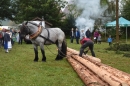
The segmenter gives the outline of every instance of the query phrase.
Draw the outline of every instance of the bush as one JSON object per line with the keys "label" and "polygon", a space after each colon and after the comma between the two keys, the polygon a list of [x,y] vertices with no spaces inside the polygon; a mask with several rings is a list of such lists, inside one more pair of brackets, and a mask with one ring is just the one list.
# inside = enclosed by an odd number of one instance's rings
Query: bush
{"label": "bush", "polygon": [[114,44],[108,48],[106,49],[108,50],[121,51],[130,51],[130,44],[124,44],[116,43]]}

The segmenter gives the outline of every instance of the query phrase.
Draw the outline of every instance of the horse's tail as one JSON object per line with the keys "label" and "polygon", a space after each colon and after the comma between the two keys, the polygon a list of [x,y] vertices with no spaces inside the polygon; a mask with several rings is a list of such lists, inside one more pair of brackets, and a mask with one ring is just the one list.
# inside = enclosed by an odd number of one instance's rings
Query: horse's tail
{"label": "horse's tail", "polygon": [[61,55],[64,57],[66,57],[67,51],[67,45],[65,37],[62,44],[61,53],[62,51]]}

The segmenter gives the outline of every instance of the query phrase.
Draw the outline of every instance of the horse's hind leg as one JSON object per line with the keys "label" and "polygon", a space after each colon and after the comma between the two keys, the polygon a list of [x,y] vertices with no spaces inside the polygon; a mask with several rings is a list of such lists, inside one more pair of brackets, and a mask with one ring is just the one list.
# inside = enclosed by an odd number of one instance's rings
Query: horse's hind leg
{"label": "horse's hind leg", "polygon": [[58,43],[58,42],[57,40],[56,44],[58,48],[58,53],[56,58],[54,59],[57,60],[62,60],[63,58],[61,55],[61,49],[62,43]]}

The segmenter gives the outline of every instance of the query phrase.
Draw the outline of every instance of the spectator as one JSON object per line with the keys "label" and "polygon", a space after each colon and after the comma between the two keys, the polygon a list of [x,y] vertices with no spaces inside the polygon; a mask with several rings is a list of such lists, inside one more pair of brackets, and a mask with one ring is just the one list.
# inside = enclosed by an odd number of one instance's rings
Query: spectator
{"label": "spectator", "polygon": [[85,34],[87,38],[91,38],[91,33],[89,29],[85,32]]}
{"label": "spectator", "polygon": [[8,41],[8,50],[11,50],[12,49],[12,45],[11,41],[12,37],[12,34],[9,29],[8,33],[10,37],[10,41]]}
{"label": "spectator", "polygon": [[12,29],[12,44],[13,46],[16,40],[16,34],[14,29]]}
{"label": "spectator", "polygon": [[100,34],[97,32],[99,31],[95,30],[94,35],[94,43],[98,44],[97,43],[98,35]]}
{"label": "spectator", "polygon": [[80,49],[80,54],[78,55],[82,57],[83,52],[84,54],[84,49],[88,47],[89,47],[89,51],[90,50],[93,57],[95,57],[95,54],[93,50],[94,44],[92,40],[88,38],[84,37],[83,38],[81,41],[81,45],[82,45]]}
{"label": "spectator", "polygon": [[23,40],[23,37],[20,31],[19,32],[19,40],[18,44],[22,44]]}
{"label": "spectator", "polygon": [[6,53],[10,52],[8,50],[8,41],[10,41],[10,35],[8,33],[9,30],[6,30],[6,33],[4,33],[4,48]]}
{"label": "spectator", "polygon": [[77,45],[78,44],[79,44],[80,33],[76,27],[75,36]]}
{"label": "spectator", "polygon": [[107,40],[109,44],[110,47],[112,43],[112,39],[110,34]]}
{"label": "spectator", "polygon": [[2,36],[3,34],[2,39],[2,44],[4,47],[4,35],[6,30],[3,28],[2,31]]}
{"label": "spectator", "polygon": [[97,40],[100,45],[101,43],[101,35],[100,33]]}
{"label": "spectator", "polygon": [[17,31],[16,34],[16,42],[19,42],[19,31]]}
{"label": "spectator", "polygon": [[70,32],[70,39],[71,43],[73,43],[74,35],[74,29],[72,28]]}
{"label": "spectator", "polygon": [[0,31],[0,47],[2,47],[2,40],[3,36],[2,31]]}
{"label": "spectator", "polygon": [[84,39],[82,38],[85,37],[85,34],[83,29],[82,28],[80,35],[80,40]]}

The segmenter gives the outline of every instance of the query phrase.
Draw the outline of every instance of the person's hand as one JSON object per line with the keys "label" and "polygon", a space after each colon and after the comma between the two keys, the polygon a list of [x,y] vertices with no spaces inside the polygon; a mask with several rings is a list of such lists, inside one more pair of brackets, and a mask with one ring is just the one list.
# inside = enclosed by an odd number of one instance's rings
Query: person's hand
{"label": "person's hand", "polygon": [[88,52],[88,50],[84,51],[84,52],[85,56]]}

